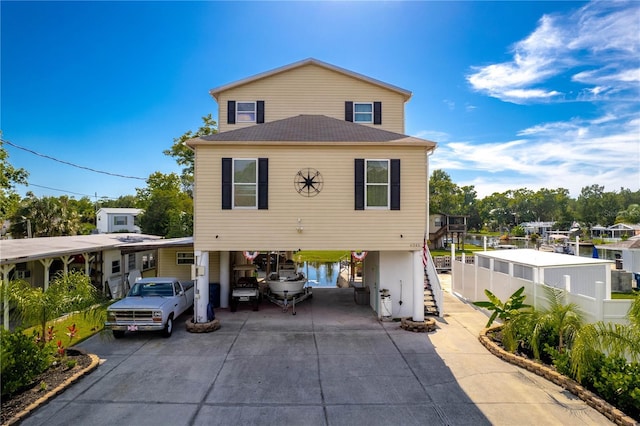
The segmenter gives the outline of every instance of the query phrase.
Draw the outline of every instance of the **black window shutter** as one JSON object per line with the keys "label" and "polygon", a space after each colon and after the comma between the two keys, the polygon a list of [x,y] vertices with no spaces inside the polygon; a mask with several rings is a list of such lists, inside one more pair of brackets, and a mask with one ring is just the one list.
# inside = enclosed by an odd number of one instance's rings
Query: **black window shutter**
{"label": "black window shutter", "polygon": [[381,102],[374,102],[374,113],[373,117],[374,125],[381,125],[382,123],[382,119]]}
{"label": "black window shutter", "polygon": [[258,209],[268,209],[268,158],[259,158],[258,161]]}
{"label": "black window shutter", "polygon": [[355,210],[364,210],[365,188],[365,164],[364,159],[355,159]]}
{"label": "black window shutter", "polygon": [[400,210],[400,159],[391,159],[390,164],[390,184],[391,182],[390,191],[391,191],[390,198],[390,210]]}
{"label": "black window shutter", "polygon": [[236,102],[234,101],[229,100],[228,102],[227,115],[227,124],[235,124],[235,120],[236,114],[235,109],[236,111]]}
{"label": "black window shutter", "polygon": [[259,123],[264,123],[264,112],[265,102],[263,101],[257,101],[256,108],[257,106],[256,123],[261,124]]}
{"label": "black window shutter", "polygon": [[222,158],[222,209],[232,209],[232,158]]}
{"label": "black window shutter", "polygon": [[346,101],[345,104],[345,121],[353,122],[353,102],[351,101]]}

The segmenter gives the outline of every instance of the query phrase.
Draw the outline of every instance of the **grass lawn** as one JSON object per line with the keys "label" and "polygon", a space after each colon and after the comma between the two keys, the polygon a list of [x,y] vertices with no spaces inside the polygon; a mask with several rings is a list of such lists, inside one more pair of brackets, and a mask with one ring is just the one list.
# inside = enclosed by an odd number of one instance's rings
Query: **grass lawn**
{"label": "grass lawn", "polygon": [[[79,312],[47,322],[47,326],[54,326],[54,335],[53,341],[61,340],[64,346],[72,346],[79,343],[103,329],[106,316],[106,308],[109,303],[101,305],[94,315],[89,315],[82,312]],[[23,332],[30,336],[34,331],[41,334],[41,327],[38,325],[27,328]],[[71,341],[66,334],[68,330],[74,323],[77,331],[74,338]]]}
{"label": "grass lawn", "polygon": [[611,298],[615,300],[616,299],[635,299],[636,297],[640,297],[640,292],[638,291],[633,291],[630,293],[611,293]]}
{"label": "grass lawn", "polygon": [[[478,251],[483,251],[485,248],[469,244],[465,244],[462,250],[457,246],[455,251],[456,255],[461,255],[463,252],[468,255]],[[450,256],[452,250],[448,249],[435,249],[430,251],[433,256]],[[492,250],[494,249],[488,248],[486,250]]]}
{"label": "grass lawn", "polygon": [[302,263],[306,261],[311,262],[338,262],[342,260],[348,260],[350,256],[350,251],[319,251],[303,250],[298,252],[294,256],[294,260],[298,263]]}

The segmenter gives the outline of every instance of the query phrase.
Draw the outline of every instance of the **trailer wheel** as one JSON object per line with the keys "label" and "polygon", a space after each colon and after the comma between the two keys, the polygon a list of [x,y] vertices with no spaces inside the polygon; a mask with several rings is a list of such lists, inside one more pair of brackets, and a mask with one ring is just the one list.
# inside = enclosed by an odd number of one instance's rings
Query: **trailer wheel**
{"label": "trailer wheel", "polygon": [[113,333],[114,338],[119,339],[123,337],[124,337],[125,331],[123,330],[112,330],[112,335]]}

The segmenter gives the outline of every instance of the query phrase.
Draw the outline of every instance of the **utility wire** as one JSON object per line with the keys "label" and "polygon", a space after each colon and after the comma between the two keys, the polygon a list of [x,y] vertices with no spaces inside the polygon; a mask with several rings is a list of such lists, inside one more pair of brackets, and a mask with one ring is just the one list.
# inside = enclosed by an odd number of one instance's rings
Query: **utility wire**
{"label": "utility wire", "polygon": [[133,179],[139,180],[146,181],[146,178],[125,175],[103,171],[102,171],[87,167],[78,165],[73,163],[62,160],[43,154],[37,152],[32,150],[15,144],[5,139],[1,138],[2,143],[5,143],[16,148],[44,158],[46,158],[60,163],[72,166],[78,168],[94,172],[122,178]]}
{"label": "utility wire", "polygon": [[[29,184],[24,186],[31,186],[50,190],[57,191],[70,194],[86,197],[93,198],[97,198],[96,194],[91,195],[89,194],[84,194],[70,191],[61,189],[53,188],[45,186],[29,183]],[[116,198],[105,196],[101,196],[98,198],[105,199],[114,199]]]}

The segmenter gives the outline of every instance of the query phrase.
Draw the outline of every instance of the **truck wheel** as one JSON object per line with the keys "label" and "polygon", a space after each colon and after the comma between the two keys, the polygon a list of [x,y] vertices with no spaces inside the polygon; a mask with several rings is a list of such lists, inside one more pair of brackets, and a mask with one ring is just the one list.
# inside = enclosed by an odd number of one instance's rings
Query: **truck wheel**
{"label": "truck wheel", "polygon": [[173,317],[174,316],[170,315],[165,325],[164,329],[162,333],[163,337],[167,338],[171,336],[173,329]]}
{"label": "truck wheel", "polygon": [[124,337],[125,331],[121,330],[112,330],[112,335],[113,333],[114,338],[119,339],[123,337]]}
{"label": "truck wheel", "polygon": [[230,311],[232,312],[236,312],[238,304],[238,300],[237,302],[234,298],[231,298],[230,305]]}

